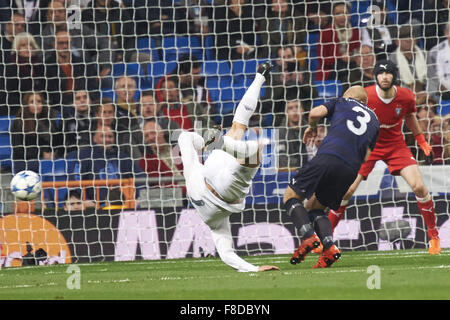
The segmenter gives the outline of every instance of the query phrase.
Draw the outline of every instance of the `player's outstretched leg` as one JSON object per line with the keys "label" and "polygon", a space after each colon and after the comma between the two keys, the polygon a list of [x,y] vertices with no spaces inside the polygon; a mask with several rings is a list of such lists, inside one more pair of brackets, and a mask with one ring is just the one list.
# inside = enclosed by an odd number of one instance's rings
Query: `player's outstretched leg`
{"label": "player's outstretched leg", "polygon": [[320,240],[315,233],[309,217],[307,212],[300,199],[292,195],[294,191],[288,187],[287,191],[285,195],[284,207],[288,216],[292,219],[291,220],[298,231],[301,241],[300,245],[297,249],[293,254],[290,260],[290,264],[297,264],[302,262],[308,254],[315,248],[320,247]]}
{"label": "player's outstretched leg", "polygon": [[259,143],[256,141],[241,141],[247,128],[250,119],[256,109],[260,93],[261,88],[270,73],[272,66],[269,62],[267,62],[260,65],[252,83],[239,103],[234,115],[232,127],[230,129],[226,134],[223,141],[224,143],[223,150],[239,159],[246,159],[251,158],[257,154],[259,149]]}
{"label": "player's outstretched leg", "polygon": [[308,213],[313,225],[315,231],[321,241],[323,246],[323,250],[317,262],[313,268],[323,268],[331,266],[335,262],[341,257],[340,251],[334,243],[332,236],[331,223],[324,211],[319,209],[314,209],[316,210],[312,210]]}

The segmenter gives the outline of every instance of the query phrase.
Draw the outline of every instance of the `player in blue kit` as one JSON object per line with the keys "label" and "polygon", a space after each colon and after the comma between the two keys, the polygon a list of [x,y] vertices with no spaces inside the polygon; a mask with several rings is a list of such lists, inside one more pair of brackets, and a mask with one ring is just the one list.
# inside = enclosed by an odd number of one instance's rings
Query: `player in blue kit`
{"label": "player in blue kit", "polygon": [[[341,257],[340,251],[334,243],[332,237],[331,224],[328,218],[328,208],[338,208],[344,195],[356,177],[361,165],[369,155],[375,146],[378,137],[379,127],[379,122],[374,112],[366,106],[368,95],[362,86],[353,86],[346,91],[342,98],[335,99],[312,109],[309,115],[309,126],[306,130],[303,137],[303,143],[306,143],[317,135],[317,124],[320,119],[325,118],[329,120],[330,126],[328,133],[322,142],[315,157],[299,170],[297,174],[291,181],[284,195],[284,208],[298,231],[301,241],[300,245],[291,258],[291,263],[296,264],[302,262],[308,253],[323,244],[323,251],[313,268],[322,268],[329,267]],[[308,199],[304,205],[304,199]]]}

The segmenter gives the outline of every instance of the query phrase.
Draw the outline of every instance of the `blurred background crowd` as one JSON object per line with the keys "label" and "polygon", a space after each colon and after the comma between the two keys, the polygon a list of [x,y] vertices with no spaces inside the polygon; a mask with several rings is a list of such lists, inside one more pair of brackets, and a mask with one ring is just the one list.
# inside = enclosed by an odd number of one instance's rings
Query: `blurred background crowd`
{"label": "blurred background crowd", "polygon": [[[65,159],[68,179],[92,180],[96,179],[145,178],[154,186],[181,184],[183,170],[176,145],[176,136],[180,129],[207,131],[217,125],[230,127],[234,108],[250,83],[259,63],[270,60],[274,66],[270,80],[265,83],[258,108],[251,123],[252,128],[278,128],[278,167],[296,169],[310,160],[326,133],[326,125],[321,126],[317,140],[311,145],[302,145],[301,140],[309,110],[328,99],[341,95],[350,85],[374,85],[373,67],[378,59],[393,60],[399,68],[398,84],[412,90],[416,97],[417,115],[423,131],[435,154],[433,165],[450,164],[450,32],[448,0],[373,0],[363,1],[268,0],[0,0],[0,113],[2,128],[0,133],[2,170],[16,172],[26,169],[42,173],[42,161]],[[424,157],[405,125],[406,140],[420,164],[424,164]]]}

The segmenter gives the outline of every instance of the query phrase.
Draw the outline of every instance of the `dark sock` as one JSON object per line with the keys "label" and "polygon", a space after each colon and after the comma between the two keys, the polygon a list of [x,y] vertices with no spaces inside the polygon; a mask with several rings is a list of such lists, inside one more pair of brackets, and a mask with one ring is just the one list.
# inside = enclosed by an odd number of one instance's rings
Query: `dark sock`
{"label": "dark sock", "polygon": [[331,247],[334,243],[332,237],[332,232],[331,223],[327,215],[323,210],[316,209],[312,210],[308,213],[311,221],[313,223],[314,229],[316,233],[321,241],[325,250]]}
{"label": "dark sock", "polygon": [[301,241],[310,237],[314,234],[314,230],[312,226],[307,212],[302,203],[298,199],[292,198],[285,203],[284,207],[286,211],[287,215],[289,215],[294,225],[297,228]]}

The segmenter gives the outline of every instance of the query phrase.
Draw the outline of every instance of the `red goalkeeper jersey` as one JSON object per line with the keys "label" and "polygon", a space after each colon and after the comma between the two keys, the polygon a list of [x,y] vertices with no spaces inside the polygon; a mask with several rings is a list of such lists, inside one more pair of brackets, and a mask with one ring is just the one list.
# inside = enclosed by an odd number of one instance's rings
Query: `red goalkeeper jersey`
{"label": "red goalkeeper jersey", "polygon": [[402,125],[405,115],[416,112],[415,98],[413,92],[409,89],[396,86],[397,91],[396,95],[392,101],[388,103],[383,102],[377,94],[376,85],[373,85],[365,88],[368,95],[368,102],[367,104],[376,114],[380,123],[380,128],[378,140],[375,148],[387,148],[391,149],[394,145],[398,145],[405,146],[404,137],[402,131]]}

